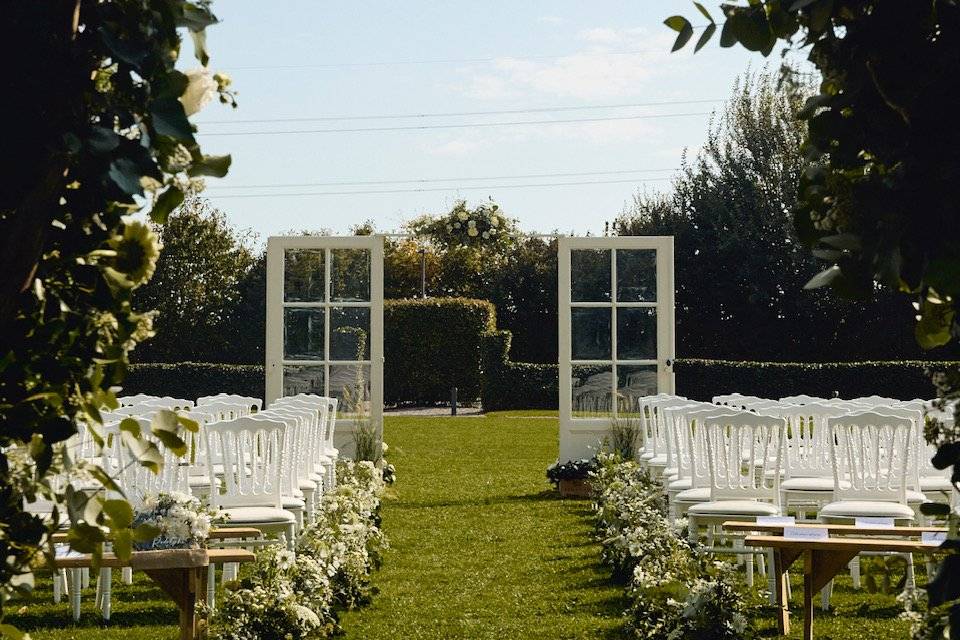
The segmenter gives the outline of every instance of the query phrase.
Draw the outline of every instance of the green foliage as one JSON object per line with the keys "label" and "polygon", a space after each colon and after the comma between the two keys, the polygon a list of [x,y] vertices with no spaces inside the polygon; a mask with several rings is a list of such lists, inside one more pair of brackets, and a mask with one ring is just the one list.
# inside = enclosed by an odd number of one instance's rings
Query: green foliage
{"label": "green foliage", "polygon": [[495,328],[496,318],[494,307],[488,301],[457,298],[427,298],[429,299],[387,300],[384,306],[384,377],[385,403],[413,402],[418,403],[449,402],[451,388],[457,386],[459,401],[466,402],[480,397],[481,385],[481,335]]}
{"label": "green foliage", "polygon": [[263,343],[262,325],[246,314],[245,302],[255,302],[245,298],[248,282],[260,275],[254,271],[259,262],[251,246],[254,239],[252,232],[236,230],[228,224],[225,214],[213,207],[196,191],[192,191],[162,227],[155,227],[164,247],[151,280],[135,292],[135,304],[155,310],[154,326],[158,335],[138,349],[137,360],[149,362],[207,361],[212,362],[255,362],[246,353],[249,342]]}
{"label": "green foliage", "polygon": [[[116,406],[110,388],[123,380],[129,352],[152,332],[150,315],[136,311],[131,291],[147,282],[154,271],[160,245],[149,226],[130,216],[149,204],[155,219],[162,220],[195,174],[225,172],[230,160],[202,155],[182,100],[197,93],[194,81],[175,68],[184,30],[199,32],[216,21],[207,1],[161,0],[140,3],[115,1],[77,2],[12,2],[4,7],[5,36],[0,43],[0,55],[17,71],[0,80],[5,122],[4,155],[17,160],[7,165],[0,195],[0,482],[3,535],[0,539],[0,603],[10,597],[14,580],[24,583],[46,532],[65,510],[71,522],[70,537],[74,548],[100,554],[104,540],[126,529],[124,510],[103,507],[103,497],[53,485],[51,479],[64,461],[61,443],[82,428],[90,428],[95,438],[100,408]],[[24,511],[24,500],[50,499],[58,505],[48,521]],[[127,431],[124,440],[135,446],[142,461],[154,460],[156,451]],[[232,103],[225,75],[216,82],[223,99]],[[89,470],[104,486],[111,484],[103,470]],[[117,552],[129,549],[128,541],[118,539]]]}
{"label": "green foliage", "polygon": [[481,401],[484,411],[524,408],[556,408],[558,401],[558,365],[520,362],[510,361],[511,332],[506,330],[490,331],[484,335],[482,345],[483,371],[481,391]]}
{"label": "green foliage", "polygon": [[[685,158],[669,195],[641,193],[613,224],[618,235],[673,235],[675,244],[676,322],[679,355],[686,357],[720,358],[736,360],[778,360],[787,352],[795,360],[817,360],[826,357],[835,360],[926,358],[915,344],[909,328],[913,310],[896,303],[897,293],[877,290],[870,301],[839,300],[824,290],[804,291],[803,286],[818,269],[816,262],[797,237],[790,212],[797,206],[797,185],[805,163],[800,148],[806,126],[795,118],[803,99],[777,86],[776,80],[763,73],[746,75],[736,84],[731,98],[711,126],[701,151],[693,158]],[[954,349],[937,356],[947,358],[960,350]],[[723,277],[716,277],[718,267],[723,269]]]}
{"label": "green foliage", "polygon": [[175,363],[142,363],[130,365],[128,374],[123,383],[122,395],[141,393],[189,399],[226,392],[247,396],[263,398],[265,391],[264,365],[244,365],[189,362]]}
{"label": "green foliage", "polygon": [[777,398],[800,393],[831,399],[837,393],[844,398],[879,395],[902,399],[927,398],[932,395],[929,382],[929,370],[960,371],[960,361],[878,361],[803,363],[799,362],[767,362],[691,359],[678,359],[673,361],[678,393],[694,399],[708,400],[715,395],[734,392],[762,397]]}

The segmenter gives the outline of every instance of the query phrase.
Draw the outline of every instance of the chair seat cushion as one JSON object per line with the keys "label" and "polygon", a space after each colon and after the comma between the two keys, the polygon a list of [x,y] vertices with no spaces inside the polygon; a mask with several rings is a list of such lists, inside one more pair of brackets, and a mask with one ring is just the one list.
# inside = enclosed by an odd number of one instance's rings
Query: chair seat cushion
{"label": "chair seat cushion", "polygon": [[[834,491],[834,477],[797,477],[785,480],[781,482],[780,486],[782,491],[828,492]],[[850,486],[849,482],[842,479],[840,483],[842,488],[847,488]]]}
{"label": "chair seat cushion", "polygon": [[670,491],[681,491],[692,488],[692,478],[681,478],[669,482],[667,489]]}
{"label": "chair seat cushion", "polygon": [[906,490],[906,497],[908,504],[923,503],[929,501],[923,493],[916,491],[910,490]]}
{"label": "chair seat cushion", "polygon": [[305,508],[305,501],[299,498],[290,496],[282,496],[282,503],[283,509],[301,510]]}
{"label": "chair seat cushion", "polygon": [[649,466],[657,466],[666,467],[667,463],[667,458],[666,454],[659,454],[645,461]]}
{"label": "chair seat cushion", "polygon": [[721,500],[697,504],[690,507],[688,513],[692,515],[702,515],[719,516],[723,515],[736,516],[755,516],[780,515],[780,508],[770,503],[748,500]]}
{"label": "chair seat cushion", "polygon": [[318,483],[312,480],[299,480],[298,487],[301,491],[314,491],[317,489]]}
{"label": "chair seat cushion", "polygon": [[849,500],[832,502],[824,506],[818,514],[822,517],[834,518],[879,517],[891,517],[895,518],[913,520],[914,512],[910,507],[901,503],[863,500]]}
{"label": "chair seat cushion", "polygon": [[920,478],[920,487],[923,492],[931,491],[932,492],[948,492],[953,490],[952,484],[948,478],[944,476],[924,476]]}
{"label": "chair seat cushion", "polygon": [[187,482],[189,487],[193,488],[208,487],[210,486],[210,480],[208,476],[202,475],[194,476],[192,475],[187,477]]}
{"label": "chair seat cushion", "polygon": [[647,461],[654,457],[654,453],[650,451],[645,451],[639,456],[639,460],[643,461]]}
{"label": "chair seat cushion", "polygon": [[282,524],[295,523],[295,518],[292,513],[284,509],[280,509],[273,507],[262,506],[260,507],[236,507],[223,509],[228,518],[228,526],[242,524]]}
{"label": "chair seat cushion", "polygon": [[708,502],[710,499],[710,487],[702,487],[700,488],[689,488],[681,491],[672,499],[676,502],[687,503],[693,503]]}

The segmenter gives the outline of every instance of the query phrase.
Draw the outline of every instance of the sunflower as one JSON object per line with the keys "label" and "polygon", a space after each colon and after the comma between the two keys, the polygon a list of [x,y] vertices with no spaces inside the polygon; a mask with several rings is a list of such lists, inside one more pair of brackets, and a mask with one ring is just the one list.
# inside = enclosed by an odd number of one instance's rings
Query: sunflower
{"label": "sunflower", "polygon": [[135,288],[148,281],[152,277],[162,247],[157,236],[147,224],[139,220],[125,219],[122,235],[116,235],[107,243],[116,253],[116,257],[106,269],[113,280],[125,288]]}

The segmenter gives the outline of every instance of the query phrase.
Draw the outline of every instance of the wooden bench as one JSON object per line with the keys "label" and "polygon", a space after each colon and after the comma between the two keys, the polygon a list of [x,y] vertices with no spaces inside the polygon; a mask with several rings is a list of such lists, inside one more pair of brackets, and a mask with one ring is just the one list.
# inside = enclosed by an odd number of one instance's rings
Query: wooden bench
{"label": "wooden bench", "polygon": [[[133,552],[128,560],[122,560],[112,553],[104,554],[99,563],[100,568],[129,568],[143,571],[172,599],[179,609],[180,640],[193,640],[197,635],[196,603],[207,582],[208,568],[217,564],[250,562],[255,560],[254,552],[233,548],[214,548],[210,549],[177,549]],[[89,554],[73,554],[54,558],[54,569],[88,569],[93,567],[93,556]],[[78,617],[80,600],[78,572],[71,599],[74,607],[74,618]]]}
{"label": "wooden bench", "polygon": [[[772,569],[779,631],[782,635],[788,634],[790,628],[786,573],[797,558],[802,556],[804,577],[803,600],[804,619],[803,640],[812,640],[813,604],[813,595],[824,587],[860,552],[882,552],[934,554],[940,552],[939,546],[912,540],[844,537],[837,537],[818,540],[785,538],[781,536],[763,535],[748,535],[745,539],[746,546],[772,549],[774,565]],[[886,535],[896,535],[896,531],[886,527],[882,532]],[[755,530],[764,526],[753,523],[745,523],[750,525],[749,530]],[[831,525],[822,527],[827,529],[851,525]],[[905,527],[900,529],[925,529],[913,527]],[[804,525],[811,528],[818,525]]]}

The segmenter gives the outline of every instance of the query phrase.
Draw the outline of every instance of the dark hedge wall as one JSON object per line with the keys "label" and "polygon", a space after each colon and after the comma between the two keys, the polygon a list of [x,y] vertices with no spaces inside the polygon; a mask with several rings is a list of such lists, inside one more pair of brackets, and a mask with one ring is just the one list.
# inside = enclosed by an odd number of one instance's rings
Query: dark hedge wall
{"label": "dark hedge wall", "polygon": [[122,396],[141,393],[190,399],[222,392],[263,398],[265,391],[264,367],[260,365],[246,365],[185,362],[181,363],[143,363],[130,365],[128,374],[123,384]]}
{"label": "dark hedge wall", "polygon": [[495,307],[488,301],[461,298],[428,298],[421,299],[387,300],[384,306],[384,398],[386,404],[399,404],[406,403],[429,404],[449,401],[451,387],[458,387],[458,400],[465,403],[477,400],[481,394],[481,336],[495,328],[496,320]]}

